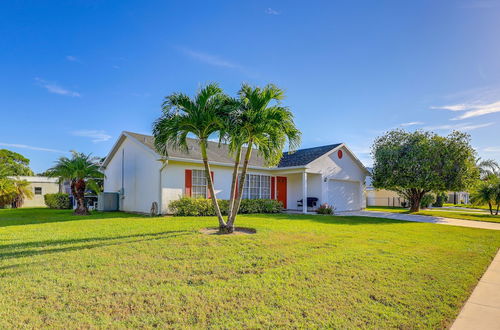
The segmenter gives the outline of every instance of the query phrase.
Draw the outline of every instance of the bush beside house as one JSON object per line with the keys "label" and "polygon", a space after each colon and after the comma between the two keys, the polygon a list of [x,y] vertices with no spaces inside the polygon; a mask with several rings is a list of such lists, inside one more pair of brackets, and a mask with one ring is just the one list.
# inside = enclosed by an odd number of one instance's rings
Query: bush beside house
{"label": "bush beside house", "polygon": [[69,194],[61,193],[56,193],[52,194],[48,194],[44,195],[44,199],[45,203],[49,208],[54,209],[71,209],[71,204],[69,196]]}
{"label": "bush beside house", "polygon": [[[212,201],[209,199],[184,197],[170,203],[170,209],[175,216],[215,216],[215,210]],[[279,213],[282,209],[282,205],[279,201],[268,199],[242,199],[239,213],[245,214],[264,213]],[[227,215],[229,208],[229,200],[218,200],[221,211],[223,215]]]}

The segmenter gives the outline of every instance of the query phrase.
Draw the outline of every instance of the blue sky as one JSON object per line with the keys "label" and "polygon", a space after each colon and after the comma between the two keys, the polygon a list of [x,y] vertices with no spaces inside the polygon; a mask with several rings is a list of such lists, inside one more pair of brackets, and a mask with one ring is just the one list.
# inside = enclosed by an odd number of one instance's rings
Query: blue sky
{"label": "blue sky", "polygon": [[287,91],[286,103],[296,115],[296,122],[303,133],[303,147],[346,142],[366,165],[371,165],[369,150],[374,138],[390,128],[427,129],[444,135],[455,129],[469,132],[481,157],[500,160],[500,1],[478,0],[434,1],[144,1],[3,1],[0,5],[0,108],[1,115],[0,146],[30,157],[32,168],[38,172],[48,169],[59,156],[72,149],[104,157],[122,130],[150,133],[152,121],[159,116],[163,96],[180,91],[191,94],[201,85],[212,81],[219,82],[227,93],[234,94],[242,82],[260,85],[273,82]]}

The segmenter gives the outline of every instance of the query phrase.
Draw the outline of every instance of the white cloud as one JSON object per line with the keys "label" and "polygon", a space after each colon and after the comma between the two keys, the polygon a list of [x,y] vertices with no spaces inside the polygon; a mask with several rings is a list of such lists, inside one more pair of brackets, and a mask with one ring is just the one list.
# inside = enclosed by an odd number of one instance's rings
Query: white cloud
{"label": "white cloud", "polygon": [[268,7],[265,11],[266,14],[271,15],[280,15],[280,12],[269,7],[269,9]]}
{"label": "white cloud", "polygon": [[70,61],[71,62],[80,62],[80,61],[77,57],[69,55],[67,57],[66,55],[66,60]]}
{"label": "white cloud", "polygon": [[419,121],[415,121],[413,122],[409,122],[400,124],[401,127],[406,127],[410,126],[421,125],[425,123]]}
{"label": "white cloud", "polygon": [[500,112],[500,101],[490,103],[484,104],[465,104],[467,103],[452,105],[440,106],[436,107],[436,106],[430,108],[433,109],[439,109],[452,111],[456,112],[460,111],[464,111],[464,113],[457,117],[451,119],[455,120],[459,120],[471,118],[485,115]]}
{"label": "white cloud", "polygon": [[472,124],[468,123],[456,124],[453,125],[449,124],[434,126],[430,126],[424,127],[424,129],[431,130],[454,130],[465,131],[469,131],[473,130],[490,126],[494,124],[493,122],[489,122],[491,123],[477,124]]}
{"label": "white cloud", "polygon": [[229,68],[234,69],[241,69],[243,68],[239,65],[230,61],[220,58],[220,57],[201,52],[196,51],[185,48],[177,48],[185,54],[201,62],[214,66]]}
{"label": "white cloud", "polygon": [[35,78],[35,79],[41,87],[45,88],[49,92],[55,94],[64,95],[74,97],[81,97],[81,94],[77,92],[66,89],[54,83],[46,81],[40,78]]}
{"label": "white cloud", "polygon": [[92,139],[92,142],[96,143],[101,142],[108,141],[112,137],[104,132],[106,131],[100,130],[78,130],[72,132],[73,135],[83,137],[87,137]]}
{"label": "white cloud", "polygon": [[500,147],[487,147],[482,150],[485,152],[496,153],[500,153]]}
{"label": "white cloud", "polygon": [[42,151],[58,153],[65,153],[65,151],[63,151],[55,149],[40,147],[26,145],[22,144],[18,144],[6,143],[0,142],[0,146],[7,147],[16,148],[27,149],[31,150]]}

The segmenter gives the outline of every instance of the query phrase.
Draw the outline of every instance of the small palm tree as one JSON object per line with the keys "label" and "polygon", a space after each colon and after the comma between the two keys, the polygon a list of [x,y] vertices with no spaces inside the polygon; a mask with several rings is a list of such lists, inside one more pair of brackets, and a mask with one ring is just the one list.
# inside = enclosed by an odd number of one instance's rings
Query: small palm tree
{"label": "small palm tree", "polygon": [[207,153],[208,141],[209,137],[221,130],[223,121],[225,104],[227,97],[216,83],[211,83],[199,90],[194,98],[181,93],[176,93],[166,97],[162,107],[163,114],[153,123],[153,135],[155,139],[155,147],[160,154],[164,156],[168,156],[168,147],[189,152],[187,141],[188,135],[193,135],[199,143],[202,155],[206,178],[211,197],[219,223],[219,227],[223,228],[226,224],[223,218],[217,201],[212,179],[210,172],[210,166]]}
{"label": "small palm tree", "polygon": [[[488,204],[490,213],[492,215],[498,215],[500,207],[500,184],[497,180],[497,182],[485,181],[487,182],[482,182],[474,194],[474,199],[478,202],[484,204]],[[497,204],[496,205],[496,214],[494,212],[493,205]]]}
{"label": "small palm tree", "polygon": [[500,178],[500,165],[495,161],[490,159],[488,160],[478,160],[478,164],[477,165],[478,167],[480,172],[480,176],[482,180],[486,180],[494,178]]}
{"label": "small palm tree", "polygon": [[288,140],[289,150],[294,150],[300,143],[301,134],[295,125],[291,111],[279,103],[284,97],[284,91],[271,84],[261,88],[243,84],[239,92],[239,100],[237,104],[233,102],[232,120],[228,121],[233,127],[225,130],[226,137],[230,142],[230,148],[235,154],[236,161],[233,173],[233,187],[236,180],[243,146],[247,146],[237,192],[232,189],[231,196],[235,196],[234,201],[230,205],[229,217],[225,231],[231,233],[234,229],[234,223],[241,203],[243,190],[245,183],[249,161],[254,148],[266,161],[267,165],[274,166],[278,164],[282,156],[283,149]]}
{"label": "small palm tree", "polygon": [[101,179],[105,176],[100,172],[99,167],[98,158],[93,157],[89,154],[79,153],[75,151],[72,151],[72,158],[62,157],[57,161],[55,166],[51,168],[47,171],[48,176],[57,177],[61,180],[66,180],[70,181],[71,191],[77,202],[77,206],[74,212],[75,215],[88,215],[89,212],[84,200],[86,190],[88,185],[95,186],[95,179]]}
{"label": "small palm tree", "polygon": [[17,208],[21,207],[24,203],[25,198],[32,198],[33,196],[33,192],[30,187],[30,183],[28,181],[24,180],[13,180],[13,184],[15,189],[15,195],[11,204],[13,208]]}
{"label": "small palm tree", "polygon": [[16,208],[21,207],[23,203],[25,198],[30,198],[34,195],[29,186],[29,182],[25,180],[17,180],[12,178],[4,177],[0,177],[0,208],[3,208],[8,205],[11,205],[12,208]]}

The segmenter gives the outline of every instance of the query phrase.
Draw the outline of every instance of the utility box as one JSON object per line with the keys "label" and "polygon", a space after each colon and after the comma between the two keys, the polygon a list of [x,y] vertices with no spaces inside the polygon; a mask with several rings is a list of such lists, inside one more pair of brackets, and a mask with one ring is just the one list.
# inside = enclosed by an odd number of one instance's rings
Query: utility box
{"label": "utility box", "polygon": [[98,195],[98,210],[101,211],[118,211],[119,209],[119,193],[115,192],[103,192]]}

